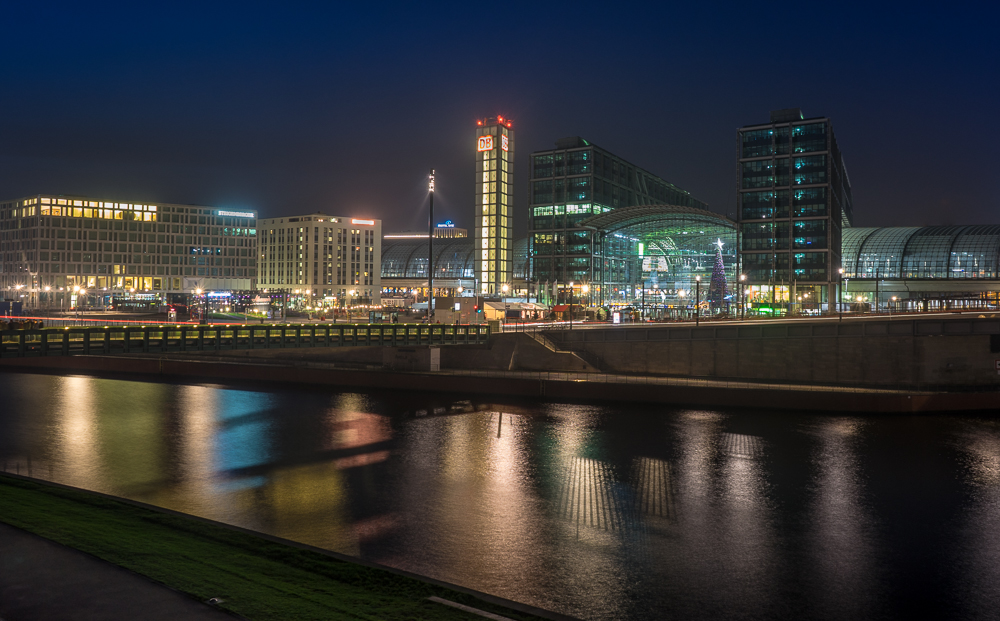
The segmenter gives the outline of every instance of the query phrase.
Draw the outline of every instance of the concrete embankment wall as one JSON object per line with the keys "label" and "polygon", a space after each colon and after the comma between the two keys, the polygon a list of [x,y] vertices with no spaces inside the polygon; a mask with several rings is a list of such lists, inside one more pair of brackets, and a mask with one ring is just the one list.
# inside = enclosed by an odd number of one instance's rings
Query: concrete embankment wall
{"label": "concrete embankment wall", "polygon": [[793,321],[751,325],[726,324],[674,327],[637,327],[548,332],[549,337],[568,349],[586,352],[606,372],[716,378],[741,380],[915,388],[928,387],[952,387],[995,388],[1000,386],[1000,319],[964,317],[949,319],[908,319],[837,322],[823,321]]}
{"label": "concrete embankment wall", "polygon": [[198,382],[237,382],[255,385],[288,384],[319,386],[344,390],[397,390],[497,396],[503,398],[537,398],[560,401],[598,401],[652,403],[665,405],[722,408],[757,408],[841,412],[997,411],[1000,407],[1000,392],[919,394],[859,392],[836,390],[798,390],[793,387],[767,389],[709,386],[691,386],[648,383],[608,383],[556,377],[473,376],[442,373],[395,372],[322,368],[317,365],[301,364],[270,364],[222,361],[197,361],[159,357],[118,356],[82,356],[8,359],[0,360],[0,370],[57,373],[77,373],[146,379],[169,379]]}
{"label": "concrete embankment wall", "polygon": [[[570,352],[553,352],[526,334],[509,333],[492,336],[486,345],[450,345],[440,347],[440,364],[442,369],[517,370],[542,371],[597,371]],[[358,346],[354,347],[313,347],[185,352],[185,356],[202,356],[216,358],[238,360],[304,361],[373,366],[382,366],[387,348],[382,346]]]}

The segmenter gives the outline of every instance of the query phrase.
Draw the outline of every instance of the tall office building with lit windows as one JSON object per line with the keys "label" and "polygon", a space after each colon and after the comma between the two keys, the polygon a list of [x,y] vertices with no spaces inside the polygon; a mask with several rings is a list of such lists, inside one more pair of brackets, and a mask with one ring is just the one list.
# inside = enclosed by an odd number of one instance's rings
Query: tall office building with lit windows
{"label": "tall office building with lit windows", "polygon": [[737,215],[740,243],[740,269],[746,276],[748,303],[763,313],[783,313],[793,309],[830,310],[838,295],[839,271],[842,265],[841,248],[844,228],[853,225],[853,205],[850,181],[829,118],[804,118],[800,110],[795,108],[770,112],[770,123],[740,127],[737,137]]}
{"label": "tall office building with lit windows", "polygon": [[496,295],[501,293],[504,284],[511,285],[511,269],[512,233],[511,211],[513,200],[514,133],[512,129],[512,121],[501,116],[478,121],[476,140],[475,230],[476,276],[480,295]]}

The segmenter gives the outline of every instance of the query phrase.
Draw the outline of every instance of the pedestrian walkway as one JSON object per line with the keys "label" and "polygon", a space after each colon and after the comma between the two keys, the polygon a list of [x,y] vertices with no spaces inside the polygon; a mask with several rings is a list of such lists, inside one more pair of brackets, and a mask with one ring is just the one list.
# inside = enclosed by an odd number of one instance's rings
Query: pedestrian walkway
{"label": "pedestrian walkway", "polygon": [[200,620],[232,621],[235,617],[136,574],[91,556],[0,522],[0,620],[5,621],[39,621],[72,619],[76,621],[109,621],[142,619],[147,621]]}

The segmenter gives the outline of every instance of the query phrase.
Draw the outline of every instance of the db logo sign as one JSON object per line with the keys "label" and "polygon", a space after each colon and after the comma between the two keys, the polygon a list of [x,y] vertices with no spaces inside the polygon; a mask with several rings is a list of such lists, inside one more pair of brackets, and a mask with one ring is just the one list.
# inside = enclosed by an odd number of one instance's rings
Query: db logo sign
{"label": "db logo sign", "polygon": [[492,151],[494,147],[494,143],[493,136],[489,135],[478,137],[478,144],[477,148],[479,152],[488,151]]}

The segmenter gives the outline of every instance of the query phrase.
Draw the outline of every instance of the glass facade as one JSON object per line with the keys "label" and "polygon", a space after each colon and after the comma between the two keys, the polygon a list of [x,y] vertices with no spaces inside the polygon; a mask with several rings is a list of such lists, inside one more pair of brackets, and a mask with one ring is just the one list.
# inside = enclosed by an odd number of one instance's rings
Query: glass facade
{"label": "glass facade", "polygon": [[998,263],[1000,259],[1000,226],[993,225],[968,226],[857,228],[845,230],[843,247],[845,278],[868,279],[949,279],[1000,278]]}
{"label": "glass facade", "polygon": [[689,193],[579,137],[558,140],[556,149],[532,154],[530,166],[529,251],[531,279],[540,285],[571,282],[590,283],[602,278],[613,286],[626,287],[638,280],[630,266],[637,252],[636,242],[612,236],[603,238],[593,230],[580,230],[577,225],[591,217],[624,207],[640,205],[671,205],[705,208],[705,204],[693,198]]}
{"label": "glass facade", "polygon": [[853,221],[852,195],[849,181],[829,119],[803,119],[800,111],[795,109],[772,114],[772,122],[766,125],[749,126],[739,129],[737,155],[739,244],[741,265],[750,285],[766,285],[769,292],[778,291],[777,285],[793,284],[800,280],[818,283],[819,297],[826,299],[826,288],[837,282],[841,265],[841,238]]}
{"label": "glass facade", "polygon": [[500,294],[503,285],[511,283],[511,258],[512,224],[510,211],[513,203],[514,134],[511,120],[499,116],[479,121],[476,134],[477,143],[475,193],[475,246],[477,250],[476,278],[478,282],[478,291],[486,296]]}
{"label": "glass facade", "polygon": [[[646,205],[612,209],[590,216],[582,222],[583,230],[575,233],[579,242],[594,250],[594,257],[573,257],[566,262],[569,270],[591,269],[587,278],[539,282],[540,301],[548,303],[568,303],[568,283],[589,285],[589,303],[604,305],[641,304],[644,291],[647,303],[654,303],[664,311],[685,308],[692,304],[697,278],[701,278],[702,299],[707,300],[716,254],[721,253],[730,295],[735,292],[736,240],[736,223],[723,216],[702,209],[667,205]],[[715,300],[715,307],[720,309],[731,302],[721,291]],[[535,242],[548,242],[547,233],[536,233]],[[535,255],[535,260],[545,260],[545,256]]]}

